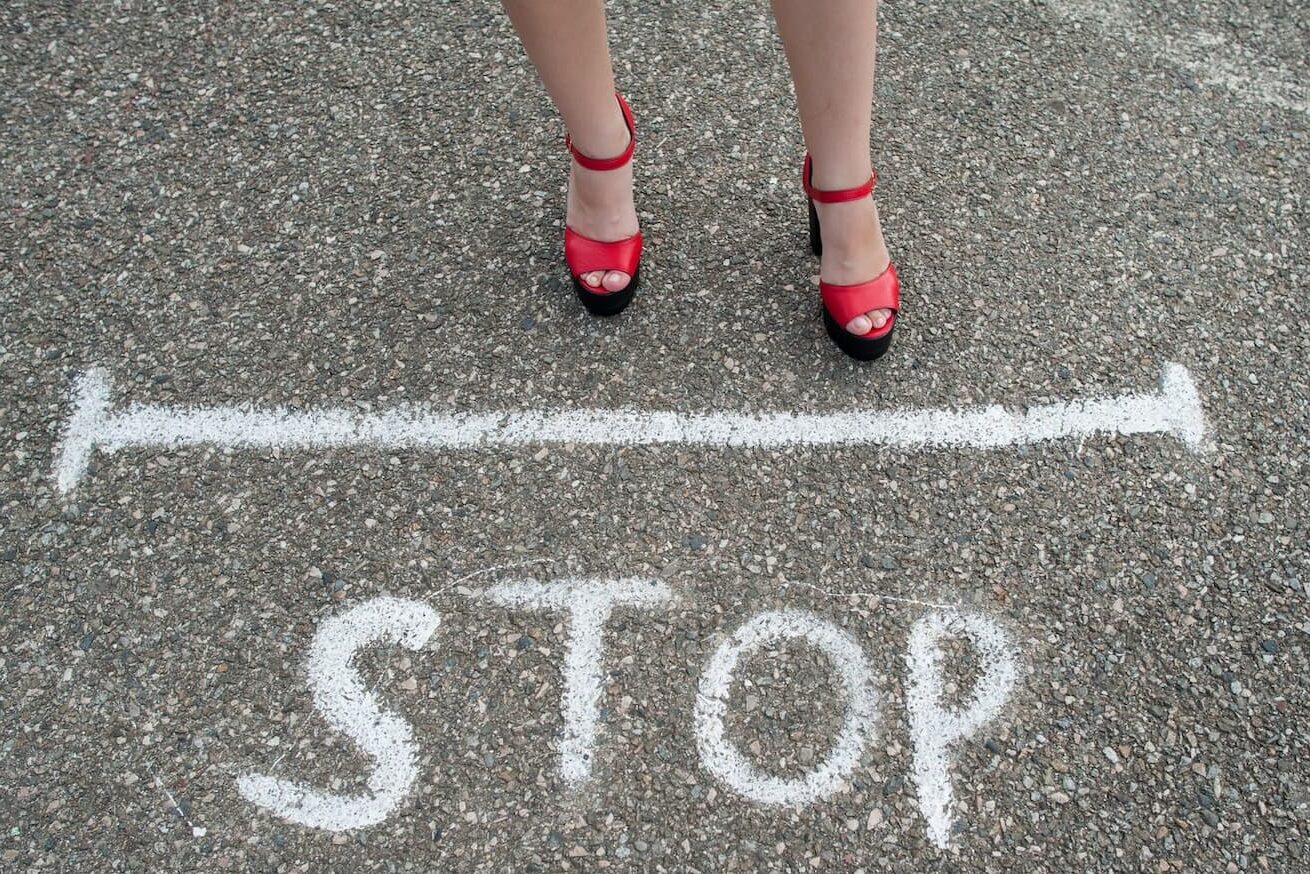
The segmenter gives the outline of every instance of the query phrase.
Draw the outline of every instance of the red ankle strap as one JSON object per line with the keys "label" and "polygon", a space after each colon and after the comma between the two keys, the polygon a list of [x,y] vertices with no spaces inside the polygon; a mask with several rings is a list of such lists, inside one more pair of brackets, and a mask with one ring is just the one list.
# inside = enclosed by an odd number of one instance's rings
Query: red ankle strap
{"label": "red ankle strap", "polygon": [[872,172],[868,181],[862,185],[852,188],[837,190],[822,190],[814,188],[811,182],[812,172],[811,155],[807,152],[804,159],[803,170],[803,184],[805,192],[810,199],[822,203],[833,203],[857,200],[867,196],[871,193],[876,183],[877,177],[876,171]]}
{"label": "red ankle strap", "polygon": [[615,96],[621,108],[625,123],[628,129],[630,136],[629,144],[623,153],[613,158],[599,159],[590,157],[580,152],[572,143],[570,135],[566,133],[565,144],[577,162],[586,169],[596,171],[607,171],[617,169],[625,165],[631,160],[635,147],[636,138],[635,129],[635,121],[630,107],[622,95],[616,92]]}

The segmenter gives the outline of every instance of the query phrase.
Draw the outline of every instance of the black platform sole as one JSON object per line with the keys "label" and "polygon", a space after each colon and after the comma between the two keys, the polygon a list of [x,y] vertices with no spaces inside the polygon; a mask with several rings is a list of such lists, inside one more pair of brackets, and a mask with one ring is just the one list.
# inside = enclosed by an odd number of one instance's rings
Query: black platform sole
{"label": "black platform sole", "polygon": [[870,361],[878,359],[889,350],[895,330],[895,326],[884,335],[873,339],[867,339],[855,335],[836,323],[825,307],[821,306],[828,335],[841,350],[850,356],[862,361]]}
{"label": "black platform sole", "polygon": [[630,281],[624,288],[614,292],[598,293],[591,290],[577,278],[573,278],[574,287],[578,297],[589,312],[593,315],[605,317],[619,314],[631,303],[639,284],[640,266],[638,266]]}

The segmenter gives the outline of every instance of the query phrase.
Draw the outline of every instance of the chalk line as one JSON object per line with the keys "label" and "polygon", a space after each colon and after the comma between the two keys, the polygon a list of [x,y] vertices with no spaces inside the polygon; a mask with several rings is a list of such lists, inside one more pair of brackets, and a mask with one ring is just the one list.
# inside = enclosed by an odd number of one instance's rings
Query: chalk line
{"label": "chalk line", "polygon": [[1257,101],[1288,110],[1310,113],[1310,80],[1299,81],[1295,73],[1268,61],[1257,52],[1244,46],[1230,43],[1222,35],[1200,30],[1179,34],[1154,31],[1145,26],[1133,9],[1134,5],[1123,0],[1056,0],[1051,5],[1057,12],[1071,19],[1089,21],[1152,53],[1183,69],[1205,84],[1224,88],[1244,99]]}
{"label": "chalk line", "polygon": [[1037,405],[1015,412],[999,406],[820,413],[688,413],[623,409],[533,410],[486,412],[440,412],[415,404],[375,413],[361,413],[338,407],[304,411],[284,407],[131,405],[121,411],[110,410],[111,379],[103,369],[93,369],[76,380],[73,408],[52,471],[60,493],[70,493],[85,474],[93,450],[109,454],[139,448],[167,449],[200,445],[239,449],[324,449],[346,447],[435,450],[547,444],[626,445],[679,444],[734,448],[776,448],[799,446],[879,445],[912,449],[958,447],[989,449],[1098,434],[1171,434],[1195,451],[1203,447],[1207,427],[1198,391],[1186,367],[1172,363],[1164,368],[1160,390]]}
{"label": "chalk line", "polygon": [[173,794],[162,782],[153,767],[147,765],[147,769],[151,774],[156,787],[164,793],[177,816],[181,817],[192,830],[193,837],[202,838],[207,835],[207,827],[198,826],[190,820],[185,811],[181,808]]}

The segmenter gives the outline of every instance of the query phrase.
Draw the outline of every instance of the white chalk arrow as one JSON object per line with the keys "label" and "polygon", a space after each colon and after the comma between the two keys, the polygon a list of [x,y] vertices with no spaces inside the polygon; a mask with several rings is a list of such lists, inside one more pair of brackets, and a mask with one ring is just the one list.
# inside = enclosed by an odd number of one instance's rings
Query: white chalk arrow
{"label": "white chalk arrow", "polygon": [[996,405],[961,409],[920,409],[849,411],[830,413],[689,413],[619,409],[535,410],[487,412],[441,412],[417,404],[369,414],[338,408],[297,411],[285,407],[215,406],[178,407],[135,403],[120,411],[110,410],[111,381],[106,371],[94,368],[77,379],[73,407],[52,471],[60,493],[70,493],[83,477],[93,450],[109,454],[128,449],[168,449],[205,444],[223,448],[308,450],[347,447],[430,450],[568,443],[600,445],[680,444],[732,448],[762,448],[878,445],[910,449],[959,447],[991,449],[1092,435],[1172,434],[1193,452],[1204,448],[1207,426],[1199,394],[1185,366],[1166,365],[1159,390],[1044,404],[1013,411]]}

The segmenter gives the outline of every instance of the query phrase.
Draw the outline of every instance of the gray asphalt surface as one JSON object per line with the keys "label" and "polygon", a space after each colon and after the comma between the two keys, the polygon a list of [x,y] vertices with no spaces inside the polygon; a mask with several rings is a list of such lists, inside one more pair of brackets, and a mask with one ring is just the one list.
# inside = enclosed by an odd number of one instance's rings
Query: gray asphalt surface
{"label": "gray asphalt surface", "polygon": [[[1250,56],[1305,95],[1310,14],[1281,1],[1133,4],[1131,39],[1063,2],[885,3],[876,106],[878,198],[907,299],[894,353],[871,368],[846,360],[822,333],[798,176],[802,147],[785,66],[767,7],[754,3],[613,3],[610,13],[619,84],[638,113],[638,206],[648,244],[639,300],[613,322],[586,317],[567,284],[559,243],[567,165],[560,126],[496,3],[55,3],[6,3],[0,67],[0,862],[17,870],[1304,871],[1310,848],[1308,343],[1308,113],[1200,77],[1151,44],[1152,34],[1216,60]],[[1169,437],[1090,438],[993,451],[549,447],[448,452],[147,450],[101,455],[71,498],[56,493],[50,474],[76,373],[101,365],[115,376],[115,403],[389,406],[410,400],[456,410],[592,407],[751,411],[1027,403],[1152,387],[1169,361],[1184,363],[1198,382],[1216,446],[1196,455]],[[784,607],[813,610],[863,645],[881,697],[878,734],[842,793],[798,811],[759,806],[728,790],[701,766],[691,728],[696,682],[715,647],[754,613]],[[384,593],[422,600],[441,613],[442,627],[421,653],[375,646],[356,662],[385,705],[412,724],[421,757],[416,788],[382,825],[336,834],[279,820],[238,795],[236,776],[256,770],[358,793],[371,761],[313,709],[305,653],[321,620]],[[1001,621],[1021,647],[1024,674],[1004,713],[958,749],[951,848],[932,844],[915,799],[904,694],[906,637],[925,605],[958,604]],[[563,617],[485,605],[465,593],[499,579],[661,577],[680,597],[668,612],[618,611],[606,628],[605,705],[591,783],[572,790],[557,775]],[[791,644],[742,666],[727,730],[764,770],[794,777],[826,754],[843,704],[826,661],[814,650]]]}

